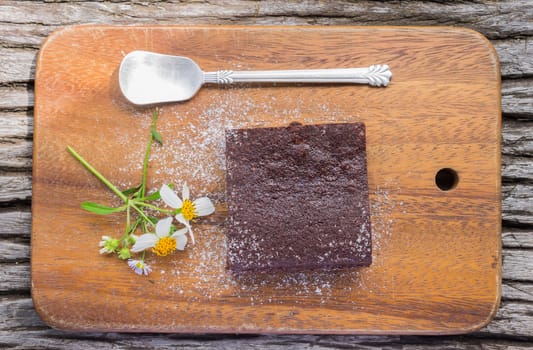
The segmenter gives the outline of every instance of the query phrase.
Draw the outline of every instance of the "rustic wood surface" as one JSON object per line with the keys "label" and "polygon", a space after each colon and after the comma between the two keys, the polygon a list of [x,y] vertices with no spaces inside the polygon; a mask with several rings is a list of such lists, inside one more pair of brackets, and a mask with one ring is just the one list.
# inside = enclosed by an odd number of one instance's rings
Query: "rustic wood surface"
{"label": "rustic wood surface", "polygon": [[[0,346],[18,348],[112,348],[125,349],[139,347],[159,349],[182,347],[211,348],[303,348],[326,349],[336,348],[397,349],[455,348],[470,349],[524,349],[533,347],[533,210],[531,205],[533,194],[533,171],[531,160],[533,153],[533,54],[533,5],[529,0],[458,2],[391,2],[369,1],[356,2],[334,1],[329,2],[311,1],[303,3],[282,1],[262,2],[228,0],[220,2],[142,2],[89,1],[67,2],[31,1],[4,1],[0,3],[0,273]],[[411,336],[329,336],[307,335],[277,336],[247,335],[177,335],[77,333],[65,332],[49,329],[37,316],[30,297],[30,252],[32,140],[33,136],[33,84],[36,52],[43,41],[53,30],[66,25],[84,23],[133,24],[290,24],[395,25],[451,25],[468,27],[479,31],[491,40],[500,58],[502,78],[503,145],[502,149],[503,271],[502,302],[494,321],[476,333],[464,336],[431,337]]]}

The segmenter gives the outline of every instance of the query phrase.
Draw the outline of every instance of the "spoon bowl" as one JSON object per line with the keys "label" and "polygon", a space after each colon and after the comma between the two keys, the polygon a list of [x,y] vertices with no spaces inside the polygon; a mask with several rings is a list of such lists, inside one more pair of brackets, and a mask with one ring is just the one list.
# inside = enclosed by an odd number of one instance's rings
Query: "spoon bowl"
{"label": "spoon bowl", "polygon": [[141,51],[133,51],[124,58],[120,66],[119,73],[119,82],[121,90],[125,97],[132,103],[142,105],[188,100],[194,96],[203,84],[203,73],[199,66],[189,58],[152,53]]}

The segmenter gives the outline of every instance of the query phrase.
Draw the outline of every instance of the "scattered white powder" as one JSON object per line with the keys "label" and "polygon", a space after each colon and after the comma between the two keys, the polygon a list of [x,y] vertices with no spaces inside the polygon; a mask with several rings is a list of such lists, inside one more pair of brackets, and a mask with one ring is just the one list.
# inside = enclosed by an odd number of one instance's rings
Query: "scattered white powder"
{"label": "scattered white powder", "polygon": [[[332,122],[347,122],[358,120],[326,102],[312,106],[304,105],[302,101],[281,95],[275,90],[247,87],[245,94],[238,88],[213,89],[205,95],[199,94],[196,101],[162,107],[157,129],[163,134],[164,146],[153,148],[150,166],[154,179],[150,179],[156,188],[161,185],[161,181],[174,182],[179,188],[184,180],[191,185],[191,195],[195,197],[207,195],[217,204],[225,203],[225,133],[227,129],[254,127],[284,126],[296,120],[305,124]],[[382,253],[392,235],[393,220],[391,216],[396,204],[391,200],[390,187],[370,190],[370,204],[372,223],[373,259],[372,267],[330,272],[311,271],[307,272],[234,275],[226,269],[227,249],[223,222],[213,225],[199,225],[195,226],[196,246],[189,245],[184,252],[176,252],[166,263],[150,254],[147,262],[153,266],[159,283],[168,287],[168,292],[192,302],[200,300],[235,297],[247,299],[250,305],[293,303],[313,303],[321,305],[334,301],[357,304],[353,297],[363,290],[367,293],[383,290],[383,286],[376,286],[371,274],[383,268],[385,257]],[[141,170],[144,148],[140,147],[139,151],[127,154],[127,163],[131,164],[133,168],[119,170],[124,173]],[[143,121],[137,135],[126,135],[118,142],[125,145],[133,137],[141,137],[144,143],[149,122]],[[262,96],[262,103],[250,98],[251,95]],[[122,185],[126,188],[133,184],[125,181]],[[165,264],[161,271],[156,271],[161,263]],[[277,118],[271,122],[271,115]]]}

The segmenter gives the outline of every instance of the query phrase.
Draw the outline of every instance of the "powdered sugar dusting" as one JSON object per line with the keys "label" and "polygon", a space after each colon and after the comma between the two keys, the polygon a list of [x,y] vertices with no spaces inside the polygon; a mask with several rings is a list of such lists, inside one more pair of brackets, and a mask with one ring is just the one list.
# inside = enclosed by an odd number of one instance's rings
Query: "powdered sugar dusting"
{"label": "powdered sugar dusting", "polygon": [[[289,303],[308,303],[322,305],[332,301],[350,303],[356,307],[359,296],[371,293],[380,288],[373,282],[372,274],[383,268],[382,251],[392,234],[390,214],[394,210],[388,190],[378,188],[370,193],[373,239],[373,264],[370,268],[351,269],[330,272],[312,271],[292,273],[254,274],[234,275],[226,269],[227,249],[223,222],[216,225],[198,225],[195,231],[197,242],[195,246],[188,246],[184,252],[176,252],[166,263],[150,255],[148,263],[155,267],[165,265],[153,273],[167,288],[166,292],[189,301],[233,297],[247,300],[250,305]],[[207,195],[218,205],[225,203],[225,131],[231,129],[256,127],[285,126],[296,120],[305,124],[355,121],[354,115],[348,115],[325,102],[311,108],[296,99],[287,99],[282,95],[267,90],[262,92],[261,102],[251,98],[257,88],[249,88],[246,94],[238,89],[226,89],[198,95],[199,102],[162,107],[157,129],[163,134],[164,145],[153,149],[151,160],[151,168],[154,174],[153,187],[158,188],[162,181],[173,182],[179,186],[184,181],[189,184],[194,197]]]}

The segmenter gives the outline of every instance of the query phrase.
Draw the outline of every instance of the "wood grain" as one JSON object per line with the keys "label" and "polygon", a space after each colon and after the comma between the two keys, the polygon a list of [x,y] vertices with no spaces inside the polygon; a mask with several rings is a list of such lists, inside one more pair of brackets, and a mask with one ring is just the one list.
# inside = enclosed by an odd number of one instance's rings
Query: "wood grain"
{"label": "wood grain", "polygon": [[[475,32],[451,28],[247,27],[122,27],[88,26],[70,27],[50,36],[37,59],[33,189],[32,266],[33,295],[37,310],[48,324],[67,329],[178,332],[388,333],[449,334],[475,330],[488,322],[497,309],[500,290],[500,98],[499,65],[490,44]],[[224,209],[223,129],[230,127],[285,125],[294,120],[310,123],[341,121],[363,121],[367,124],[368,163],[374,237],[374,263],[371,268],[330,274],[310,273],[237,278],[225,270],[222,216],[201,227],[197,245],[186,253],[166,261],[150,258],[157,269],[147,280],[128,273],[126,265],[97,256],[95,248],[103,232],[121,232],[116,218],[96,218],[78,210],[81,200],[109,201],[112,197],[64,151],[68,143],[113,181],[126,186],[140,176],[139,167],[146,135],[149,110],[135,108],[124,101],[116,85],[116,70],[123,55],[135,48],[192,56],[205,70],[228,69],[267,69],[365,66],[378,62],[390,63],[395,77],[387,89],[346,86],[245,86],[223,89],[207,87],[189,102],[162,107],[159,127],[165,139],[171,141],[154,156],[151,184],[157,186],[170,177],[188,182],[196,193],[208,193]],[[444,192],[435,187],[435,172],[447,166],[458,170],[460,181],[455,190]]]}

